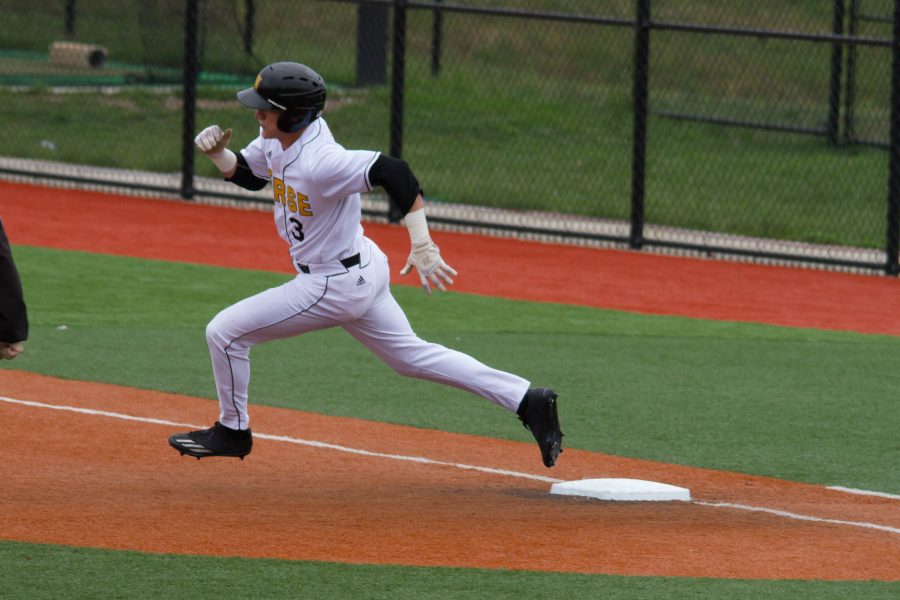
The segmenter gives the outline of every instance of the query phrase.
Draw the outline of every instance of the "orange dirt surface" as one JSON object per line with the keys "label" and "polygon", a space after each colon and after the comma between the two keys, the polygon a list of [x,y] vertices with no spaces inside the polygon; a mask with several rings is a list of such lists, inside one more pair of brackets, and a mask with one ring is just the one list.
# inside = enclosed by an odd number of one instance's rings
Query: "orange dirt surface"
{"label": "orange dirt surface", "polygon": [[[900,504],[896,500],[853,495],[775,479],[662,464],[568,449],[555,469],[543,469],[535,445],[258,406],[253,409],[254,431],[390,455],[421,457],[450,464],[427,464],[258,438],[247,460],[181,458],[165,441],[182,427],[0,402],[0,417],[8,425],[0,471],[5,488],[0,496],[0,535],[4,539],[139,551],[403,565],[468,567],[609,574],[773,579],[900,580]],[[12,370],[0,372],[3,397],[190,424],[206,424],[217,408],[213,401],[102,384],[66,381]],[[550,495],[548,482],[459,468],[453,462],[568,480],[586,477],[626,477],[664,481],[691,489],[695,501],[729,503],[780,510],[814,519],[874,524],[892,528],[894,532],[847,524],[798,520],[770,514],[684,502],[648,503],[606,502]]]}
{"label": "orange dirt surface", "polygon": [[[644,313],[900,335],[900,320],[894,318],[900,295],[900,282],[895,278],[698,259],[625,251],[589,248],[447,232],[432,231],[446,261],[459,271],[453,290],[516,299],[574,304]],[[4,183],[0,185],[0,214],[12,243],[240,268],[293,272],[286,245],[276,236],[270,212]],[[419,285],[417,275],[398,276],[409,251],[408,235],[402,226],[366,223],[366,234],[380,245],[392,263],[395,284]]]}
{"label": "orange dirt surface", "polygon": [[[390,455],[422,457],[448,464],[432,464],[259,438],[247,460],[181,458],[165,442],[172,432],[209,424],[218,412],[214,401],[101,384],[62,380],[13,370],[0,371],[0,397],[184,423],[177,426],[0,401],[0,415],[8,425],[0,471],[0,537],[4,539],[139,551],[403,565],[472,567],[611,574],[775,579],[900,580],[900,501],[767,478],[663,464],[568,449],[555,469],[543,469],[535,445],[257,406],[252,407],[253,431]],[[445,257],[460,273],[454,289],[464,292],[664,314],[900,335],[900,323],[889,320],[899,282],[888,278],[729,263],[434,232]],[[12,243],[233,267],[291,272],[287,251],[275,235],[270,213],[13,184],[0,184],[0,213]],[[605,502],[549,495],[550,482],[526,474],[564,480],[606,477],[649,479],[690,488],[693,502],[643,503]],[[366,233],[385,249],[397,273],[409,249],[404,228],[367,223]],[[467,470],[455,462],[516,472],[525,476]],[[399,283],[418,284],[414,275]]]}

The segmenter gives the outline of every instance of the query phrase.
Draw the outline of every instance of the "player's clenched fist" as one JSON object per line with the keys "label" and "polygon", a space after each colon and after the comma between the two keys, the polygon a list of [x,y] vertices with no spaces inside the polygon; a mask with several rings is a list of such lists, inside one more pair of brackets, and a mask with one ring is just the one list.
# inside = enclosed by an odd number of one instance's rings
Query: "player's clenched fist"
{"label": "player's clenched fist", "polygon": [[227,146],[232,134],[231,127],[223,132],[218,125],[212,125],[202,130],[195,138],[195,143],[199,150],[207,155],[216,154],[223,151]]}
{"label": "player's clenched fist", "polygon": [[212,125],[202,130],[195,138],[195,144],[200,151],[215,164],[223,174],[227,177],[233,174],[237,163],[237,157],[232,151],[227,149],[227,145],[232,135],[232,129],[229,128],[223,132],[218,125]]}

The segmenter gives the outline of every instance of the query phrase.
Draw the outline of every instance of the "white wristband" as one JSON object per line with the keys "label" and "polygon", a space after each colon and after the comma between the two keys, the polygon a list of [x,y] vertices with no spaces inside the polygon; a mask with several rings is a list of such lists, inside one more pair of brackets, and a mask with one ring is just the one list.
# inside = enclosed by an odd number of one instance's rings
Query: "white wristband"
{"label": "white wristband", "polygon": [[220,152],[213,154],[208,154],[206,155],[218,168],[223,174],[231,172],[237,166],[237,159],[235,153],[226,148]]}
{"label": "white wristband", "polygon": [[424,209],[420,209],[413,212],[408,212],[404,219],[404,223],[408,230],[412,244],[420,244],[430,239]]}

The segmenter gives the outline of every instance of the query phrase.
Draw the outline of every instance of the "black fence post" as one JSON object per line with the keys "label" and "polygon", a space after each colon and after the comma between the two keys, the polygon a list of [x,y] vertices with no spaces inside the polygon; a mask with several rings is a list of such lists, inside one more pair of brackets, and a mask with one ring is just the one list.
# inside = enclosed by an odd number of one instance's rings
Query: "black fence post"
{"label": "black fence post", "polygon": [[255,4],[254,0],[245,0],[245,22],[242,34],[245,52],[248,55],[252,55],[253,38],[255,23]]}
{"label": "black fence post", "polygon": [[65,28],[66,34],[70,37],[74,37],[75,32],[76,10],[76,0],[66,0],[65,9]]}
{"label": "black fence post", "polygon": [[[433,10],[432,37],[431,60],[431,72],[433,76],[438,76],[440,71],[441,56],[442,48],[442,18],[443,14],[441,10]],[[440,4],[443,0],[434,0],[435,4]]]}
{"label": "black fence post", "polygon": [[381,85],[386,83],[387,64],[388,20],[389,10],[388,6],[360,4],[358,7],[357,22],[356,83],[361,86],[372,85]]}
{"label": "black fence post", "polygon": [[894,0],[894,17],[892,31],[891,101],[888,194],[886,252],[887,258],[885,268],[886,274],[896,276],[900,273],[900,262],[898,262],[898,252],[900,252],[900,0]]}
{"label": "black fence post", "polygon": [[[394,0],[394,9],[392,52],[392,84],[390,110],[390,155],[402,159],[404,108],[405,66],[405,45],[407,0]],[[388,218],[390,222],[399,222],[402,216],[397,208],[390,201]]]}
{"label": "black fence post", "polygon": [[[832,44],[831,73],[829,87],[829,110],[826,128],[826,137],[829,145],[836,145],[838,141],[839,128],[841,75],[843,60],[844,47],[842,43],[836,42]],[[844,31],[845,9],[844,0],[834,0],[832,34],[840,36]]]}
{"label": "black fence post", "polygon": [[196,107],[196,88],[200,69],[198,53],[199,13],[199,0],[187,0],[186,5],[184,53],[183,95],[182,166],[182,177],[180,193],[182,198],[189,199],[194,196],[194,147]]}
{"label": "black fence post", "polygon": [[631,230],[629,238],[629,246],[634,249],[640,249],[643,244],[646,148],[648,105],[650,6],[651,0],[636,0],[635,39],[633,81],[633,139],[631,209]]}
{"label": "black fence post", "polygon": [[[847,143],[852,143],[856,140],[854,129],[855,84],[857,48],[856,44],[849,44],[847,49],[846,72],[844,87],[844,107],[843,120],[844,126],[843,137]],[[858,0],[851,0],[849,10],[847,34],[852,37],[857,36],[859,16]]]}

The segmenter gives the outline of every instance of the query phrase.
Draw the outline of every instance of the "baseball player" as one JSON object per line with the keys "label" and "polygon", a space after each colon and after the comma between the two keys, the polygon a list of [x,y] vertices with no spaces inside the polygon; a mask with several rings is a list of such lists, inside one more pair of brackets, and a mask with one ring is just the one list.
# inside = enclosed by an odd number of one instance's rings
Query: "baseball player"
{"label": "baseball player", "polygon": [[562,450],[555,391],[547,388],[531,388],[527,379],[491,368],[469,356],[418,338],[389,288],[389,268],[386,256],[362,231],[360,195],[380,185],[400,210],[411,239],[411,252],[400,274],[405,275],[416,269],[425,292],[431,294],[433,286],[445,291],[458,273],[445,262],[428,231],[420,185],[406,162],[373,151],[347,150],[337,143],[321,114],[326,100],[326,83],[315,71],[299,63],[279,62],[263,67],[252,88],[237,92],[238,101],[254,110],[261,134],[236,154],[227,148],[233,130],[211,125],[195,136],[196,147],[216,165],[228,181],[252,191],[272,184],[274,221],[279,236],[285,241],[297,274],[291,281],[243,300],[221,311],[209,324],[206,331],[219,402],[219,419],[211,428],[172,435],[168,441],[179,453],[196,457],[229,456],[242,458],[251,451],[252,437],[248,412],[249,350],[255,344],[339,325],[401,375],[433,381],[467,390],[516,413],[537,440],[544,465],[552,468]]}
{"label": "baseball player", "polygon": [[24,302],[22,286],[18,271],[14,262],[9,242],[2,221],[0,221],[0,358],[12,360],[24,350],[22,343],[28,336],[28,323],[26,306]]}

